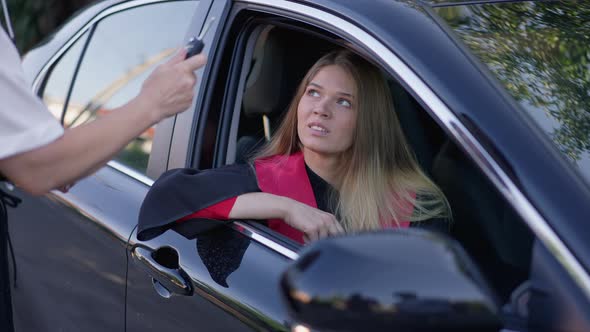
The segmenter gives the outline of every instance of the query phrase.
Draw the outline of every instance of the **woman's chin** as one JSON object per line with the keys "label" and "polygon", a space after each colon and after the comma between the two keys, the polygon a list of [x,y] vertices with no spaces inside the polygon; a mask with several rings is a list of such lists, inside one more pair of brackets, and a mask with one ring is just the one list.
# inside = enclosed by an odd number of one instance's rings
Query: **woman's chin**
{"label": "woman's chin", "polygon": [[304,144],[304,150],[308,150],[307,151],[318,155],[329,156],[335,156],[340,154],[344,151],[343,150],[336,148],[332,146],[327,146],[324,144],[310,144],[308,145]]}

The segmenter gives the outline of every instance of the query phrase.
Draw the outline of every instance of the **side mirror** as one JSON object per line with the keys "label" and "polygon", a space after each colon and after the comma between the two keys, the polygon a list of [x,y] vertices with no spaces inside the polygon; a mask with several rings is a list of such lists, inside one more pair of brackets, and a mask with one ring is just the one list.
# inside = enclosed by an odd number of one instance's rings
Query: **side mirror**
{"label": "side mirror", "polygon": [[469,257],[455,241],[441,235],[421,230],[407,229],[358,234],[353,236],[323,239],[302,250],[301,255],[284,273],[281,282],[282,292],[294,324],[300,324],[316,331],[499,331],[501,325],[498,317],[499,307],[495,298],[481,275]]}

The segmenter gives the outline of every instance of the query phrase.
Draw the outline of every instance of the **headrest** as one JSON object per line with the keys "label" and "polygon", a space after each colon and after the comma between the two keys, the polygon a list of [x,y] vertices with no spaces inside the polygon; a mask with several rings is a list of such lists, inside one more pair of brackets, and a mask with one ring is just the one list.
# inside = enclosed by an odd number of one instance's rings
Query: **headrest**
{"label": "headrest", "polygon": [[253,58],[253,64],[247,79],[243,99],[243,109],[246,115],[274,114],[279,115],[286,110],[294,95],[297,87],[307,71],[320,57],[336,47],[333,43],[316,36],[289,29],[269,26],[262,31],[256,43]]}
{"label": "headrest", "polygon": [[257,41],[254,51],[252,68],[247,79],[243,99],[243,108],[246,115],[269,114],[276,111],[280,108],[285,108],[289,97],[283,87],[285,79],[285,53],[286,49],[285,42],[280,36],[277,29],[272,27],[267,27],[261,33]]}

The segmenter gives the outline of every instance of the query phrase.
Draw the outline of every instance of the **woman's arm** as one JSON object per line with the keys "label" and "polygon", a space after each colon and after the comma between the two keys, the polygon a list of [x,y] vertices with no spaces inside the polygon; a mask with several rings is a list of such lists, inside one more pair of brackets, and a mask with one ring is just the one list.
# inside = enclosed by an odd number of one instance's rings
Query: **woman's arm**
{"label": "woman's arm", "polygon": [[327,236],[341,234],[344,230],[336,219],[334,215],[309,206],[289,198],[267,193],[258,192],[256,193],[249,193],[238,196],[229,214],[229,219],[281,219],[291,226],[301,231],[305,234],[306,241],[313,241]]}

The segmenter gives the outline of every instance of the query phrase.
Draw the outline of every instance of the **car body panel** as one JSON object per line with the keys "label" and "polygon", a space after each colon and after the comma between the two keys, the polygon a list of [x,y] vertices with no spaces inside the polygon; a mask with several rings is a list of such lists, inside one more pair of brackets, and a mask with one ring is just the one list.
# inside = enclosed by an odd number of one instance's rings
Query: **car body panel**
{"label": "car body panel", "polygon": [[129,183],[125,175],[111,168],[104,168],[93,176],[80,181],[68,194],[53,193],[43,197],[33,197],[19,191],[16,195],[23,199],[22,207],[10,211],[9,224],[16,260],[16,286],[12,290],[15,326],[18,331],[41,330],[78,330],[91,331],[124,330],[125,290],[127,257],[125,250],[127,240],[136,223],[138,208],[148,188],[142,182]]}
{"label": "car body panel", "polygon": [[[173,295],[170,299],[164,299],[154,291],[151,278],[145,274],[142,266],[131,255],[129,267],[127,302],[127,328],[131,331],[157,331],[168,330],[183,331],[194,330],[197,323],[200,329],[214,331],[283,330],[287,331],[287,316],[285,308],[281,305],[278,284],[280,274],[291,260],[274,252],[257,242],[232,229],[224,228],[201,235],[194,239],[187,239],[175,232],[167,232],[153,240],[140,242],[135,239],[135,232],[130,244],[130,252],[138,245],[151,251],[164,247],[170,247],[178,252],[180,266],[190,278],[195,290],[192,296]],[[153,315],[154,311],[162,314]]]}

